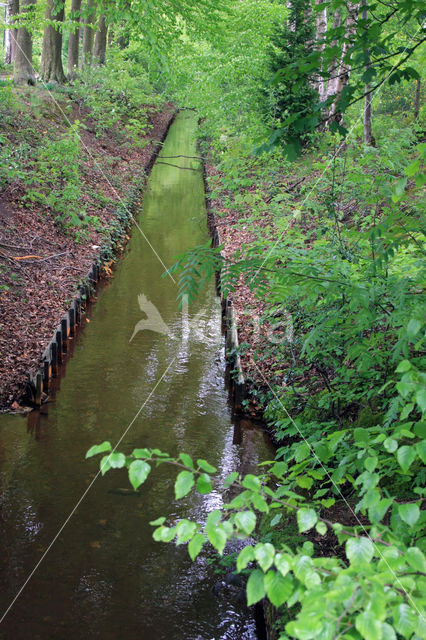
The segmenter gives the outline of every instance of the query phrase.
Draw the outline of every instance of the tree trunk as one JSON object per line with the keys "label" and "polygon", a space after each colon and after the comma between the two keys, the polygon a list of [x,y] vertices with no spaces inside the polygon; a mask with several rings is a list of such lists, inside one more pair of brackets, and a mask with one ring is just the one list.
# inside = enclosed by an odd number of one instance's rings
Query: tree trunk
{"label": "tree trunk", "polygon": [[421,80],[420,76],[417,80],[416,85],[415,99],[414,108],[414,120],[416,123],[419,117],[420,110],[421,94]]}
{"label": "tree trunk", "polygon": [[87,0],[83,32],[82,53],[82,67],[90,66],[92,62],[94,38],[94,32],[93,25],[95,21],[96,5],[95,0]]}
{"label": "tree trunk", "polygon": [[[27,83],[31,85],[35,85],[35,75],[32,63],[32,35],[26,28],[20,27],[17,34],[14,61],[14,80],[18,83]],[[23,14],[31,11],[36,0],[21,0],[21,5],[20,9]]]}
{"label": "tree trunk", "polygon": [[106,23],[106,19],[104,14],[102,14],[99,19],[98,26],[95,39],[94,50],[94,56],[98,64],[102,65],[105,64],[106,58],[106,53],[107,37],[108,27]]}
{"label": "tree trunk", "polygon": [[[326,83],[324,98],[325,100],[332,96],[336,94],[337,78],[336,78],[338,71],[337,58],[335,55],[329,64],[328,73],[329,78]],[[342,17],[339,9],[337,9],[334,14],[332,27],[333,31],[339,28],[341,24]],[[335,39],[332,44],[333,46],[337,45]]]}
{"label": "tree trunk", "polygon": [[350,60],[345,60],[351,44],[351,38],[354,34],[356,29],[356,25],[359,9],[359,3],[347,2],[347,8],[348,14],[346,20],[346,24],[345,39],[343,44],[339,67],[336,73],[336,82],[333,93],[334,99],[330,109],[328,118],[329,122],[333,120],[340,119],[338,112],[337,104],[344,88],[349,82],[351,68],[350,67]]}
{"label": "tree trunk", "polygon": [[[78,69],[79,59],[79,52],[80,30],[80,26],[74,27],[69,35],[67,69],[67,75],[68,79],[72,79]],[[71,9],[71,20],[80,23],[80,18],[81,0],[72,0]]]}
{"label": "tree trunk", "polygon": [[[325,7],[316,12],[316,37],[317,47],[322,57],[325,46],[325,37],[327,29],[327,8]],[[326,81],[322,74],[324,71],[322,61],[321,64],[319,79],[318,90],[321,103],[325,99],[326,91]],[[316,5],[322,4],[322,0],[315,0]]]}
{"label": "tree trunk", "polygon": [[[9,64],[13,63],[15,55],[16,46],[16,42],[18,30],[16,29],[7,29],[5,33],[6,33],[5,51],[5,63]],[[6,20],[6,24],[12,24],[15,16],[19,13],[19,0],[9,0],[7,8]]]}
{"label": "tree trunk", "polygon": [[[371,104],[372,102],[371,86],[369,83],[365,85],[364,114],[364,143],[368,146],[374,146],[374,141],[372,133],[372,122],[371,118],[372,108]],[[368,17],[367,0],[362,0],[363,9],[362,12],[362,17],[365,22],[365,28],[368,28]],[[366,59],[366,72],[370,67],[370,53],[369,49],[365,49]]]}
{"label": "tree trunk", "polygon": [[[66,80],[62,63],[62,30],[50,24],[46,24],[44,31],[40,71],[40,75],[44,82],[56,82],[62,85]],[[48,0],[45,15],[45,20],[54,21],[58,23],[63,23],[64,19],[64,3],[58,4],[53,0]]]}

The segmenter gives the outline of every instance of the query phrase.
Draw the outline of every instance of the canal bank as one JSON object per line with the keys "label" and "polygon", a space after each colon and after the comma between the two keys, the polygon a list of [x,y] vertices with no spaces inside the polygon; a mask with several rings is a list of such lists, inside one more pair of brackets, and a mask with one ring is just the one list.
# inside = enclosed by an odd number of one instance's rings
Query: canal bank
{"label": "canal bank", "polygon": [[203,184],[199,160],[174,156],[196,156],[196,116],[191,112],[181,112],[172,126],[159,160],[152,170],[138,223],[143,233],[136,228],[114,278],[103,287],[85,331],[78,337],[54,404],[43,406],[38,425],[34,417],[1,416],[0,434],[3,444],[1,537],[4,551],[0,560],[1,609],[5,612],[39,562],[38,567],[0,624],[0,638],[54,637],[109,638],[139,638],[253,640],[257,633],[252,613],[243,606],[239,592],[228,588],[214,596],[212,589],[218,579],[212,574],[208,553],[193,565],[185,547],[155,543],[148,522],[163,514],[176,519],[189,517],[201,522],[224,500],[219,491],[205,496],[194,494],[176,504],[173,498],[174,471],[164,467],[137,493],[131,493],[124,470],[97,480],[80,504],[79,500],[96,475],[95,463],[83,460],[89,446],[105,439],[115,443],[126,433],[120,448],[157,447],[173,454],[183,450],[195,458],[204,456],[219,469],[219,479],[236,469],[246,474],[271,453],[262,432],[233,418],[224,381],[225,360],[221,324],[221,307],[212,281],[186,313],[178,310],[176,282],[162,275],[179,253],[208,240]]}

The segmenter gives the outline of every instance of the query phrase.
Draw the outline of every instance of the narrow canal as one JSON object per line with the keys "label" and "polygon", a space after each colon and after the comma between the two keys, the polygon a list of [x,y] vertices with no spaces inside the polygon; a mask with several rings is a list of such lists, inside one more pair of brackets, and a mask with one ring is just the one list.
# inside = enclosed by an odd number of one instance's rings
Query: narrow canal
{"label": "narrow canal", "polygon": [[[185,548],[153,542],[150,521],[163,514],[175,519],[191,517],[203,523],[209,511],[222,503],[220,492],[202,496],[195,493],[176,504],[173,496],[174,470],[164,467],[154,472],[138,494],[131,493],[124,469],[97,479],[80,504],[79,500],[97,472],[97,461],[83,458],[90,445],[106,440],[116,443],[128,428],[119,449],[129,452],[136,447],[158,447],[174,455],[181,451],[208,459],[224,478],[231,470],[247,471],[272,454],[261,432],[248,425],[233,422],[224,381],[224,344],[220,334],[221,312],[212,281],[189,310],[189,318],[177,309],[177,285],[169,278],[160,277],[176,255],[197,244],[207,242],[206,215],[200,162],[180,156],[196,156],[196,115],[185,110],[177,116],[149,179],[143,207],[124,258],[120,263],[114,278],[101,292],[85,331],[77,339],[54,403],[45,406],[34,429],[37,417],[0,416],[0,617],[7,611],[0,628],[0,639],[52,639],[85,638],[157,640],[245,640],[257,638],[252,612],[246,609],[236,588],[211,589],[218,579],[213,573],[206,553],[193,565]],[[43,555],[76,505],[77,509],[43,559]],[[10,609],[10,604],[35,568],[34,573]],[[154,305],[159,315],[147,308],[146,299]]]}

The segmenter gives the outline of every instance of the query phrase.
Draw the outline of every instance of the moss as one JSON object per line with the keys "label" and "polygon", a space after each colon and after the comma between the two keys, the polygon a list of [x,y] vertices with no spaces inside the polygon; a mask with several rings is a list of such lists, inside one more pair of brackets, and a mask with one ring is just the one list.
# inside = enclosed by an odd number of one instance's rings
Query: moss
{"label": "moss", "polygon": [[366,406],[358,413],[358,417],[354,423],[354,427],[361,427],[366,428],[382,424],[384,416],[383,412],[373,411],[370,406]]}

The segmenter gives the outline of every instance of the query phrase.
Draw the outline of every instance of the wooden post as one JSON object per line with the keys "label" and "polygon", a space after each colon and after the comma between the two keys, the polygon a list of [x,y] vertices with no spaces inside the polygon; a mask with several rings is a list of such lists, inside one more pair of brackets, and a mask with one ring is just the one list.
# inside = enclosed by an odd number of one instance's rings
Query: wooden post
{"label": "wooden post", "polygon": [[34,401],[37,406],[41,406],[42,386],[42,374],[39,370],[36,374],[35,381],[35,396]]}
{"label": "wooden post", "polygon": [[61,330],[57,330],[56,333],[57,356],[57,359],[58,363],[62,363],[62,334]]}
{"label": "wooden post", "polygon": [[56,338],[55,340],[51,342],[50,348],[51,354],[51,359],[52,377],[56,377],[57,375],[57,362],[58,364],[57,355],[57,347]]}
{"label": "wooden post", "polygon": [[77,298],[74,303],[75,307],[75,324],[78,325],[80,324],[81,320],[81,298]]}
{"label": "wooden post", "polygon": [[75,307],[73,306],[69,309],[68,313],[69,329],[69,333],[71,337],[75,335]]}
{"label": "wooden post", "polygon": [[50,364],[48,359],[43,360],[43,392],[48,395],[49,387],[49,381],[51,370]]}
{"label": "wooden post", "polygon": [[67,351],[68,328],[67,318],[63,318],[61,321],[62,344],[62,351],[65,352]]}

